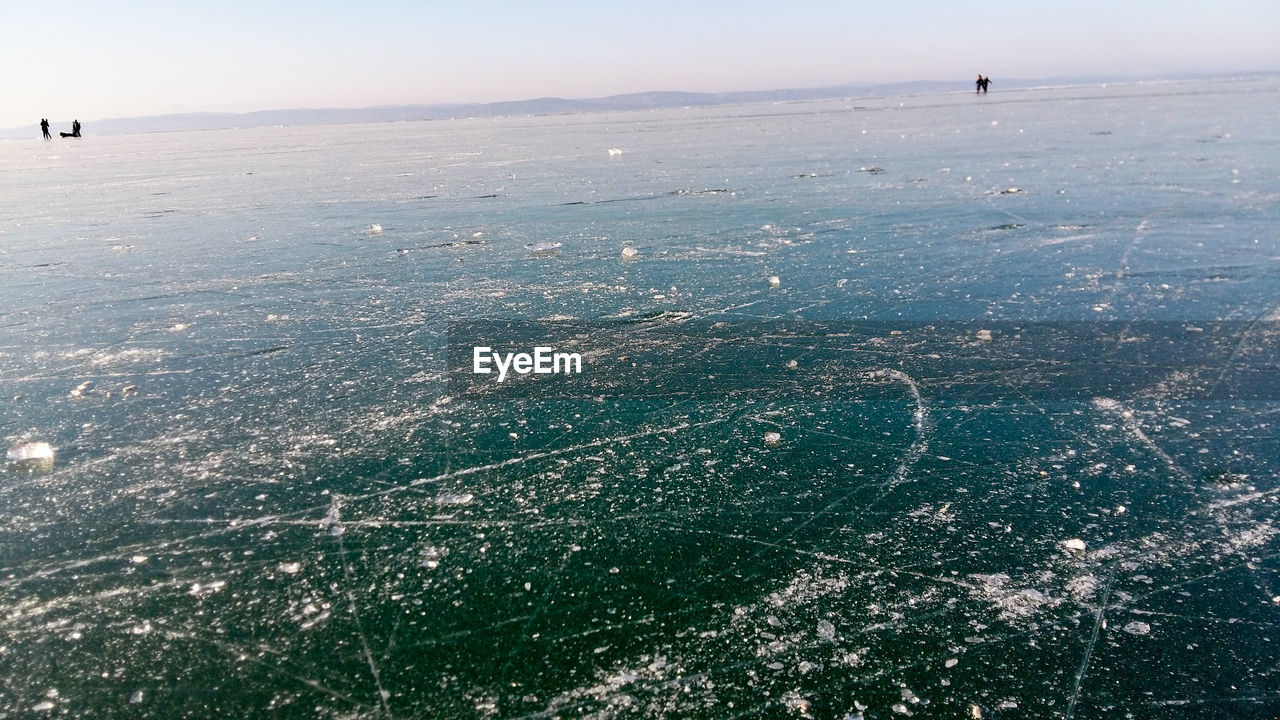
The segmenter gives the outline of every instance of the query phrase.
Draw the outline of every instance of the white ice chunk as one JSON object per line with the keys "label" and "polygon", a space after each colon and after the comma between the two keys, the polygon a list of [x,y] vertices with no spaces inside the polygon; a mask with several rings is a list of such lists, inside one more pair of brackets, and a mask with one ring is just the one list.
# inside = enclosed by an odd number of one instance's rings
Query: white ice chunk
{"label": "white ice chunk", "polygon": [[226,582],[222,580],[217,580],[207,583],[193,583],[189,589],[189,594],[195,596],[203,595],[219,591],[225,587]]}
{"label": "white ice chunk", "polygon": [[18,441],[10,447],[6,454],[6,459],[12,462],[30,464],[52,464],[54,457],[54,452],[49,443],[40,441],[35,442],[27,441]]}
{"label": "white ice chunk", "polygon": [[1126,624],[1122,629],[1128,634],[1141,636],[1149,634],[1151,630],[1151,628],[1149,624],[1139,621],[1133,621]]}
{"label": "white ice chunk", "polygon": [[466,505],[471,503],[474,499],[474,495],[470,493],[442,493],[435,498],[435,502],[440,505]]}

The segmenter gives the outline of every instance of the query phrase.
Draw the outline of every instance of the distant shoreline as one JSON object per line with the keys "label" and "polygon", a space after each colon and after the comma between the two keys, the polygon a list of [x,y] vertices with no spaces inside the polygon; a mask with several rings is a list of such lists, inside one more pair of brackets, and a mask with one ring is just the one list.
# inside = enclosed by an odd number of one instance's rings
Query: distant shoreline
{"label": "distant shoreline", "polygon": [[[235,113],[201,112],[84,120],[89,135],[116,135],[161,132],[176,132],[282,126],[313,126],[498,117],[579,114],[586,113],[670,109],[684,107],[713,107],[761,103],[779,103],[850,99],[883,99],[934,94],[972,94],[972,80],[955,81],[919,81],[884,84],[852,84],[832,87],[707,93],[653,91],[596,98],[570,99],[552,97],[484,103],[370,106],[362,108],[296,108]],[[1112,77],[1025,79],[994,78],[992,96],[1013,91],[1063,89],[1092,86],[1203,81],[1242,81],[1280,74],[1280,70],[1230,73],[1169,75],[1149,77]],[[40,139],[38,122],[33,124],[0,130],[0,139]],[[70,126],[70,120],[51,122],[52,127]]]}

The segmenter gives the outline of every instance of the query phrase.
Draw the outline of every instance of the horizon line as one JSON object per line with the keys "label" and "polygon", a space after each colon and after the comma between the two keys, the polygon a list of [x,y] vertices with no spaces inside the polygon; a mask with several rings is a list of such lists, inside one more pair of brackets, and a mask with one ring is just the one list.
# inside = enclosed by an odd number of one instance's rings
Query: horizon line
{"label": "horizon line", "polygon": [[[770,94],[838,92],[847,90],[874,91],[878,89],[905,88],[914,85],[971,85],[972,80],[917,79],[883,83],[856,81],[830,85],[761,89],[710,91],[651,90],[587,97],[540,96],[501,100],[464,102],[449,101],[410,103],[390,103],[356,106],[296,106],[236,111],[202,110],[92,118],[88,123],[120,123],[182,118],[213,117],[227,119],[272,113],[325,112],[360,112],[384,110],[424,110],[479,109],[500,105],[515,105],[540,102],[595,103],[664,95],[711,99]],[[1280,74],[1280,69],[1207,72],[1177,72],[1145,75],[1059,76],[1040,78],[1009,78],[1000,82],[1016,86],[1003,91],[1063,88],[1104,83],[1132,83],[1260,76]],[[40,123],[0,128],[0,137],[27,131]],[[719,105],[728,105],[770,101],[763,99],[727,99]],[[838,94],[825,98],[798,98],[773,102],[794,102],[823,99],[839,99]],[[912,96],[911,92],[893,93],[867,95],[863,97]],[[596,111],[606,112],[649,108],[601,108]],[[392,122],[396,120],[366,120],[340,124],[359,124],[363,122]],[[558,114],[594,111],[586,108]],[[534,112],[517,112],[512,115],[541,114]],[[131,134],[128,130],[103,134]],[[166,130],[145,130],[136,132],[166,132]],[[418,118],[419,120],[460,118]],[[55,122],[68,123],[72,120],[60,120]],[[958,89],[952,92],[968,92]]]}

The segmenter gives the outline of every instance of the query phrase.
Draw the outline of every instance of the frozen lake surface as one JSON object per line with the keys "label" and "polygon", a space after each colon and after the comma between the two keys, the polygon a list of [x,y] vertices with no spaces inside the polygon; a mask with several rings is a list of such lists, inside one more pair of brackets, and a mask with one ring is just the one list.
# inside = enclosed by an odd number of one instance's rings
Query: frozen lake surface
{"label": "frozen lake surface", "polygon": [[[602,114],[140,135],[0,143],[0,422],[8,450],[0,482],[0,717],[937,717],[1084,718],[1273,717],[1280,712],[1280,172],[1280,78],[1174,83]],[[493,378],[469,373],[473,345],[520,350],[543,344],[582,354],[582,374]]]}

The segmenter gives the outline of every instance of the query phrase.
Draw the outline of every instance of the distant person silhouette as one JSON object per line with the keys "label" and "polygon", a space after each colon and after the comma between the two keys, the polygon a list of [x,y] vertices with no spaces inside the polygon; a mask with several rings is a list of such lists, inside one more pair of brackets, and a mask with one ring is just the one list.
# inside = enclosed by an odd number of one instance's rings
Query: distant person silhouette
{"label": "distant person silhouette", "polygon": [[50,127],[49,120],[42,118],[40,125],[42,130],[44,140],[48,140],[51,139]]}
{"label": "distant person silhouette", "polygon": [[984,94],[988,93],[988,88],[991,81],[989,77],[981,77],[981,89]]}
{"label": "distant person silhouette", "polygon": [[[77,119],[73,120],[72,129],[72,137],[81,137],[81,125]],[[985,83],[984,85],[984,92],[985,90]]]}
{"label": "distant person silhouette", "polygon": [[978,73],[975,83],[975,94],[982,92],[984,85],[984,79],[982,75]]}

